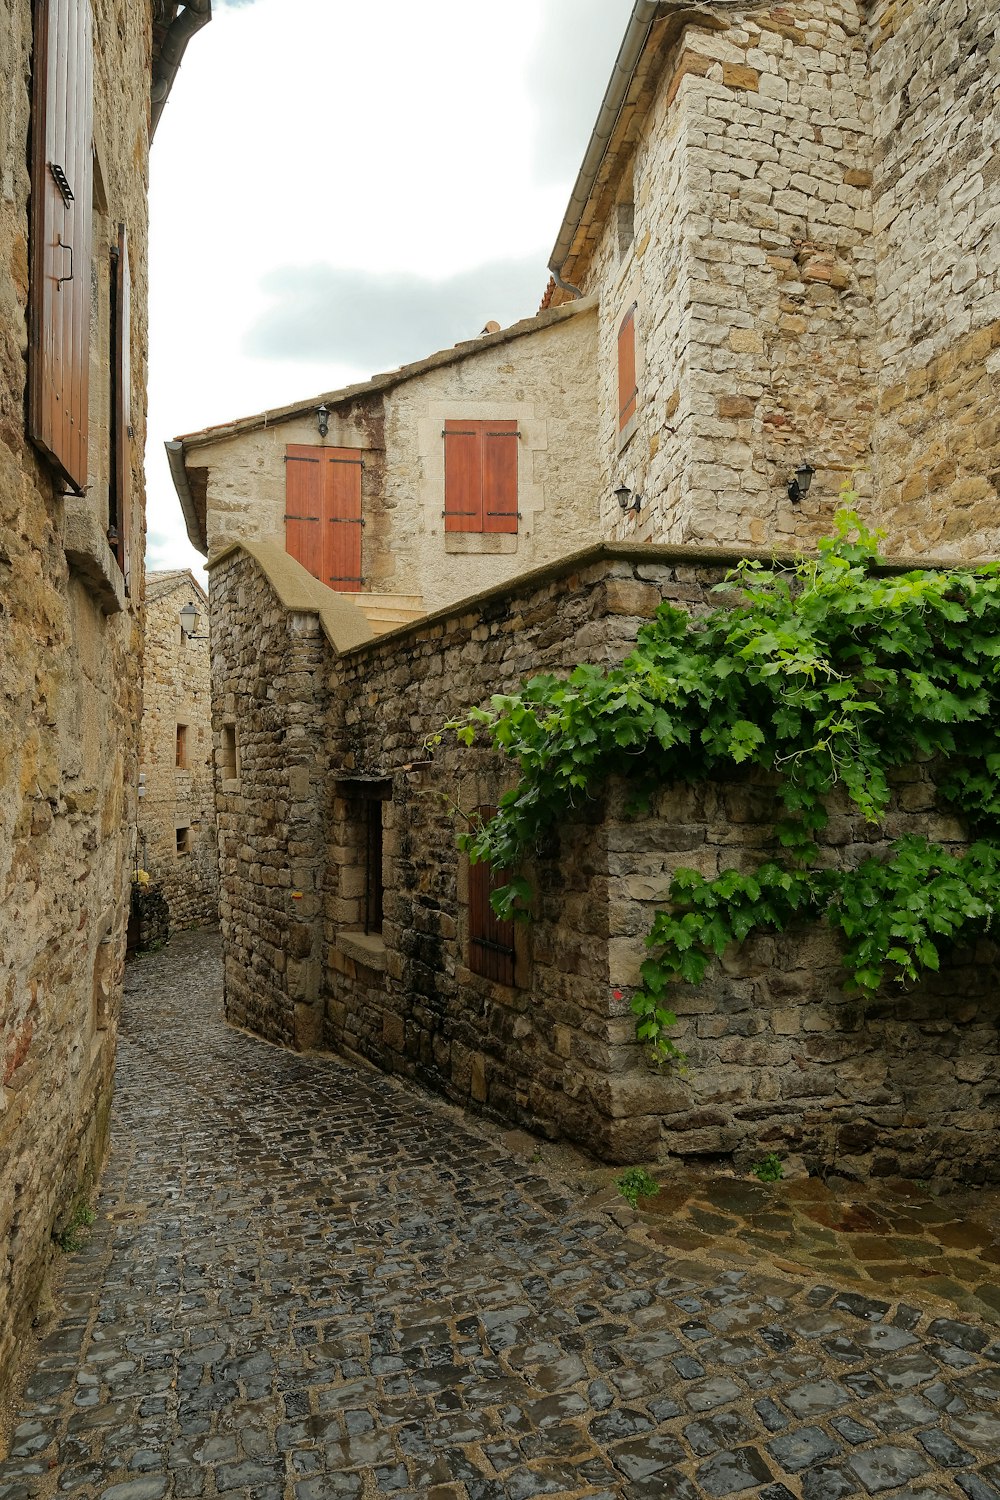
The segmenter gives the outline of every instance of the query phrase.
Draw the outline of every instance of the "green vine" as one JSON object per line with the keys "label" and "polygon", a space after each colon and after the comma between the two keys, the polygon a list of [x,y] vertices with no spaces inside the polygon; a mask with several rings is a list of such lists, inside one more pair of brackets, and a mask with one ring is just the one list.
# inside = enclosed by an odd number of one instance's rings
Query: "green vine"
{"label": "green vine", "polygon": [[[564,678],[543,674],[446,726],[467,746],[480,735],[520,767],[517,785],[501,797],[495,818],[459,837],[471,860],[514,871],[583,800],[599,795],[612,777],[628,777],[641,807],[660,786],[732,778],[734,766],[766,772],[779,806],[772,849],[751,875],[729,868],[713,879],[680,867],[649,933],[641,988],[632,1001],[639,1035],[660,1059],[672,1056],[670,992],[677,982],[700,983],[712,958],[760,930],[781,930],[802,919],[823,920],[842,934],[849,982],[870,995],[890,977],[903,981],[939,966],[942,944],[988,929],[1000,892],[1000,564],[892,575],[881,570],[877,541],[849,508],[838,515],[835,536],[820,541],[817,554],[786,567],[745,560],[718,589],[726,600],[698,619],[664,602],[622,666],[609,670],[582,664]],[[883,824],[893,771],[934,760],[939,803],[961,819],[966,849],[948,849],[917,836],[903,837],[851,870],[822,867],[817,840],[828,823],[830,797],[838,788],[869,824]],[[524,913],[532,891],[523,877],[514,877],[491,898],[500,917]]]}

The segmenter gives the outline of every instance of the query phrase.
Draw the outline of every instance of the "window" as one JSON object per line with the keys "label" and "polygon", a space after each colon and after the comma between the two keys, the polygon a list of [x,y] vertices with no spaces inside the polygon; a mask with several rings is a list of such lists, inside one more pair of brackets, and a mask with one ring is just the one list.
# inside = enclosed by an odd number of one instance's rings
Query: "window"
{"label": "window", "polygon": [[358,592],[362,586],[362,458],[360,450],[289,444],[286,450],[286,550],[314,576],[337,592]]}
{"label": "window", "polygon": [[222,731],[221,756],[221,773],[223,780],[235,780],[238,776],[237,743],[236,728],[234,723],[223,724]]}
{"label": "window", "polygon": [[335,802],[333,836],[343,852],[340,858],[340,922],[344,928],[369,935],[381,934],[383,921],[384,887],[384,851],[383,844],[384,810],[392,795],[391,781],[351,779],[338,782],[338,795]]}
{"label": "window", "polygon": [[443,437],[445,444],[445,532],[516,533],[518,528],[518,430],[516,421],[484,421],[450,420],[445,422]]}
{"label": "window", "polygon": [[638,393],[636,367],[635,316],[637,304],[633,303],[624,316],[618,332],[618,375],[619,431],[623,433],[636,415]]}
{"label": "window", "polygon": [[619,261],[623,260],[632,248],[634,237],[634,202],[630,200],[617,203],[616,221]]}
{"label": "window", "polygon": [[175,764],[176,768],[186,769],[188,764],[187,753],[187,726],[179,723],[176,728],[176,751]]}
{"label": "window", "polygon": [[29,438],[49,457],[72,492],[82,493],[88,484],[89,387],[92,208],[92,50],[89,0],[38,0],[35,6],[32,123],[28,426]]}
{"label": "window", "polygon": [[176,852],[178,856],[190,854],[192,849],[192,832],[190,827],[181,827],[176,829],[175,833],[176,839]]}
{"label": "window", "polygon": [[[494,871],[488,864],[481,862],[469,866],[469,967],[474,973],[508,986],[515,984],[515,937],[513,920],[501,921],[496,915],[490,902],[490,895],[506,882],[503,874]],[[484,822],[492,818],[496,811],[495,807],[484,806],[477,809],[479,818]]]}

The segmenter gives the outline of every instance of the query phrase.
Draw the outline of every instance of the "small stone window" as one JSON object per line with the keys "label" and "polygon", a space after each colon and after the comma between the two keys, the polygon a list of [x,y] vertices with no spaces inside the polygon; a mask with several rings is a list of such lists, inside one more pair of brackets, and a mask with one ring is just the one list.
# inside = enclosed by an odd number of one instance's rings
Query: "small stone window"
{"label": "small stone window", "polygon": [[[468,890],[469,912],[469,967],[474,973],[508,986],[515,985],[516,955],[514,921],[498,919],[490,901],[491,894],[506,882],[503,874],[495,872],[487,863],[470,864]],[[482,806],[477,809],[479,819],[485,823],[495,815],[496,807]]]}
{"label": "small stone window", "polygon": [[335,818],[339,826],[339,842],[342,851],[340,889],[340,918],[343,926],[368,935],[376,935],[382,932],[384,896],[384,859],[383,834],[387,804],[391,801],[391,782],[386,779],[358,779],[339,781]]}
{"label": "small stone window", "polygon": [[186,769],[188,765],[188,747],[187,742],[188,726],[184,724],[176,724],[176,742],[175,765],[177,769]]}
{"label": "small stone window", "polygon": [[632,247],[634,239],[634,222],[635,214],[633,201],[629,200],[617,203],[617,243],[619,261],[623,260],[628,254]]}
{"label": "small stone window", "polygon": [[222,726],[221,755],[221,774],[223,780],[236,780],[238,775],[237,735],[235,723],[227,723]]}
{"label": "small stone window", "polygon": [[192,851],[192,829],[188,826],[176,828],[175,834],[176,840],[176,854],[179,856],[186,855],[190,855]]}

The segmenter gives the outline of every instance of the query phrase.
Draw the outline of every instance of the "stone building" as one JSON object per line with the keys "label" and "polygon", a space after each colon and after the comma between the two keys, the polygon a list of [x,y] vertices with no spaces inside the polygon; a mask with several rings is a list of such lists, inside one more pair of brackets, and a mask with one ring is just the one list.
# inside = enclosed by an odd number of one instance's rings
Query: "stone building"
{"label": "stone building", "polygon": [[[217,783],[228,1014],[278,1041],[351,1050],[532,1128],[573,1136],[614,1161],[673,1153],[739,1155],[763,1139],[859,1170],[995,1174],[997,1157],[995,952],[963,955],[947,982],[963,996],[947,1021],[932,986],[865,1017],[846,1009],[829,946],[751,945],[686,998],[678,1039],[693,1061],[685,1078],[649,1073],[626,1012],[650,911],[678,863],[713,867],[766,839],[771,809],[752,787],[712,787],[661,802],[655,818],[629,823],[613,797],[565,826],[536,872],[537,919],[516,934],[491,921],[484,878],[458,856],[447,805],[465,813],[494,805],[509,771],[486,753],[429,756],[425,740],[449,716],[539,670],[620,659],[661,596],[698,608],[728,565],[755,548],[805,547],[829,529],[843,481],[852,480],[866,517],[885,527],[889,555],[970,559],[997,551],[1000,477],[1000,266],[997,256],[1000,36],[987,0],[921,8],[893,0],[637,1],[550,265],[552,278],[539,316],[357,388],[177,439],[169,451],[191,538],[209,555],[213,621],[213,718],[217,747],[239,746],[239,774]],[[503,514],[521,513],[500,547],[486,524],[486,446],[517,443]],[[349,584],[301,529],[341,531],[347,519],[360,535]],[[912,791],[895,813],[901,825],[938,833],[930,795]],[[386,632],[377,591],[392,586],[414,616]],[[349,506],[330,507],[339,479],[315,477],[341,463],[358,467]],[[573,343],[565,379],[546,383],[541,352]],[[456,563],[449,542],[467,515],[478,544]],[[527,526],[521,488],[541,475],[544,490]]]}
{"label": "stone building", "polygon": [[104,1150],[123,962],[135,820],[142,639],[148,145],[189,36],[210,17],[209,2],[112,4],[109,0],[2,0],[0,7],[0,573],[0,1259],[0,1386],[41,1291],[59,1232],[95,1175]]}
{"label": "stone building", "polygon": [[[172,929],[215,922],[218,916],[218,851],[215,823],[207,595],[189,570],[147,574],[142,718],[139,769],[138,860],[161,890],[168,905]],[[190,605],[197,612],[182,619],[180,613]]]}

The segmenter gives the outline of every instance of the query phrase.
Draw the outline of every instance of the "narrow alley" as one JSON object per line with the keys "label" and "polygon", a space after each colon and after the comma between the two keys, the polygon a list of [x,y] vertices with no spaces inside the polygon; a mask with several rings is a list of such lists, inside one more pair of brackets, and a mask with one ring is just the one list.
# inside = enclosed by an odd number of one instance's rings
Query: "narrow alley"
{"label": "narrow alley", "polygon": [[990,1329],[931,1308],[884,1302],[833,1287],[676,1260],[626,1233],[596,1205],[513,1157],[488,1132],[420,1092],[330,1057],[284,1052],[223,1025],[217,939],[187,932],[129,969],[110,1157],[91,1240],[67,1259],[59,1315],[43,1337],[0,1472],[0,1500],[32,1500],[64,1493],[96,1500],[157,1500],[235,1494],[258,1500],[409,1500],[523,1500],[538,1495],[706,1500],[751,1493],[767,1500],[836,1500],[869,1494],[903,1500],[997,1500],[1000,1495],[1000,1346]]}

